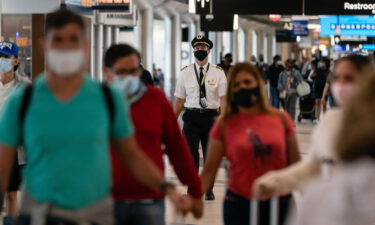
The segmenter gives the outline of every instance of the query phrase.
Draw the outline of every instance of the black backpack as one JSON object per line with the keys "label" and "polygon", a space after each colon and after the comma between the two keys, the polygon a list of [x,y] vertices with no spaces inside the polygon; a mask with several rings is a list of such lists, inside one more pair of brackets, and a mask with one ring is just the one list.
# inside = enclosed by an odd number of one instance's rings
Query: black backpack
{"label": "black backpack", "polygon": [[[27,85],[24,91],[21,102],[19,113],[19,124],[21,132],[21,144],[23,141],[23,132],[24,120],[28,110],[31,100],[33,89],[33,85],[31,85],[33,84]],[[109,87],[108,84],[104,83],[101,86],[102,91],[106,104],[110,120],[110,131],[112,131],[113,124],[114,122],[115,110],[115,106],[113,98]]]}

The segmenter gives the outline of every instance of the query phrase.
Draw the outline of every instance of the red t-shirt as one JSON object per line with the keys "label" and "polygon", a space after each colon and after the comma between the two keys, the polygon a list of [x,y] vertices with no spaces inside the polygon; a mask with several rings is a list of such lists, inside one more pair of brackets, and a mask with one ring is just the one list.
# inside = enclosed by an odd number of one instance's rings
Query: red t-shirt
{"label": "red t-shirt", "polygon": [[[180,181],[189,187],[190,194],[196,198],[200,198],[202,194],[201,191],[201,183],[193,161],[192,157],[185,139],[181,132],[172,108],[165,95],[162,91],[149,85],[145,94],[136,102],[132,104],[130,109],[135,131],[135,137],[139,146],[154,163],[162,170],[164,170],[163,153],[167,154],[168,158],[172,165]],[[113,186],[112,193],[114,198],[119,201],[128,200],[155,199],[163,197],[160,193],[153,190],[144,185],[134,178],[126,168],[122,164],[118,157],[118,155],[113,149],[111,150],[113,171],[112,170]],[[166,145],[164,151],[162,149],[162,144]]]}
{"label": "red t-shirt", "polygon": [[210,137],[223,142],[225,147],[225,155],[230,163],[230,167],[228,181],[228,187],[232,192],[249,199],[251,198],[251,188],[254,180],[269,171],[284,168],[288,165],[287,159],[286,142],[286,138],[294,133],[294,125],[288,114],[284,113],[284,123],[280,115],[274,114],[268,114],[262,113],[254,115],[239,113],[226,120],[224,127],[221,124],[220,120],[216,121],[210,133]]}

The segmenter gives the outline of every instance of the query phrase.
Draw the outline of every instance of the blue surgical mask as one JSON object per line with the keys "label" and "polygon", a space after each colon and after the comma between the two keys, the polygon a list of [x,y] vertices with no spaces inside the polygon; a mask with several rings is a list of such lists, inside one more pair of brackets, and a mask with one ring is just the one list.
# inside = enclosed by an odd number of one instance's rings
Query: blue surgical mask
{"label": "blue surgical mask", "polygon": [[281,62],[280,60],[276,62],[276,65],[281,66],[283,65],[282,60]]}
{"label": "blue surgical mask", "polygon": [[124,76],[115,76],[113,86],[117,88],[121,91],[127,96],[130,96],[134,94],[139,90],[141,83],[140,78],[132,75],[131,75]]}
{"label": "blue surgical mask", "polygon": [[9,72],[12,68],[13,67],[12,64],[12,59],[1,57],[0,58],[0,71],[1,73],[5,73]]}
{"label": "blue surgical mask", "polygon": [[325,64],[323,62],[319,62],[318,64],[318,68],[321,69],[325,68]]}

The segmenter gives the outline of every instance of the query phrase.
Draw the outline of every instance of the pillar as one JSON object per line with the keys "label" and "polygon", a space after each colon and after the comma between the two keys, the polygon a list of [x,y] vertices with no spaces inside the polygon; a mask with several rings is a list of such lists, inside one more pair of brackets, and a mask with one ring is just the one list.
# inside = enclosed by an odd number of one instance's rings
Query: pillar
{"label": "pillar", "polygon": [[181,62],[181,19],[179,14],[176,14],[172,16],[172,53],[171,55],[172,61],[171,88],[171,95],[173,95],[176,84],[177,77],[180,72]]}
{"label": "pillar", "polygon": [[151,72],[152,72],[153,62],[153,15],[153,10],[151,7],[146,9],[141,12],[142,21],[142,25],[141,46],[142,60],[142,64],[144,68]]}
{"label": "pillar", "polygon": [[94,27],[96,27],[95,31],[96,30],[95,34],[96,38],[95,58],[95,66],[96,64],[95,72],[96,72],[95,76],[96,80],[101,81],[103,80],[102,65],[103,67],[103,32],[103,24],[99,24]]}
{"label": "pillar", "polygon": [[238,62],[239,58],[239,46],[238,42],[239,42],[238,34],[238,30],[234,30],[232,33],[231,38],[231,50],[233,57],[233,61],[234,63]]}

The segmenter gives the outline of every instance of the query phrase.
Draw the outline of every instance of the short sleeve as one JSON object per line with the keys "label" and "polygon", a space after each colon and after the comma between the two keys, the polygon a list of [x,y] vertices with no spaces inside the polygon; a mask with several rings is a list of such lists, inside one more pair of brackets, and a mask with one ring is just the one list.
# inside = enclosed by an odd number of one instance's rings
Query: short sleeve
{"label": "short sleeve", "polygon": [[210,132],[210,138],[224,142],[223,138],[223,134],[224,130],[222,126],[221,119],[217,119],[212,127],[212,128]]}
{"label": "short sleeve", "polygon": [[219,96],[222,97],[226,95],[227,87],[227,79],[224,72],[222,71],[220,71],[220,76],[219,81],[220,79],[219,86],[219,90],[218,88]]}
{"label": "short sleeve", "polygon": [[286,127],[286,134],[288,137],[293,134],[295,133],[295,127],[294,123],[291,118],[289,114],[286,112],[284,112],[285,123]]}
{"label": "short sleeve", "polygon": [[6,102],[3,109],[0,113],[0,143],[7,146],[13,147],[17,147],[20,143],[20,133],[19,114],[19,110],[25,88],[24,86],[19,86],[21,87],[16,88],[10,96]]}
{"label": "short sleeve", "polygon": [[131,120],[129,109],[130,108],[128,103],[123,96],[119,91],[113,88],[111,88],[112,93],[115,105],[115,108],[114,123],[112,127],[112,137],[115,139],[121,139],[129,137],[133,135],[133,126]]}
{"label": "short sleeve", "polygon": [[187,98],[186,97],[186,93],[184,83],[183,77],[183,73],[181,73],[176,85],[175,93],[175,97],[183,99]]}

